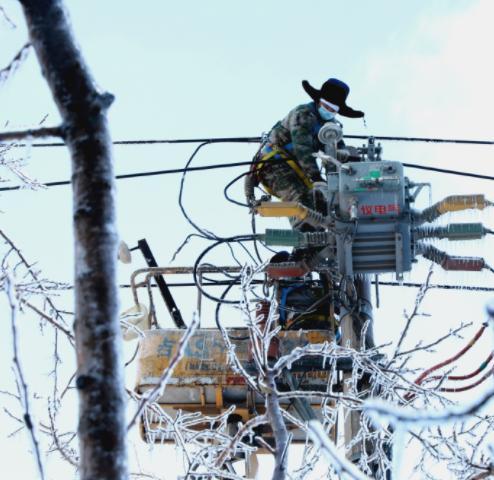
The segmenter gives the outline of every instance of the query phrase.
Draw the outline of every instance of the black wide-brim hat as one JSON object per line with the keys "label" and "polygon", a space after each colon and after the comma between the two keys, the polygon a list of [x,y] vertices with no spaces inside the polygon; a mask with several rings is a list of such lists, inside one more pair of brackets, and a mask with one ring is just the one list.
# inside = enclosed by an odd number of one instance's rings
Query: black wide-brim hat
{"label": "black wide-brim hat", "polygon": [[364,116],[364,112],[353,109],[346,104],[346,100],[350,90],[347,84],[335,78],[329,78],[322,86],[320,90],[318,90],[311,86],[307,80],[302,80],[302,85],[307,94],[317,103],[322,98],[338,106],[339,108],[338,114],[350,118],[360,118]]}

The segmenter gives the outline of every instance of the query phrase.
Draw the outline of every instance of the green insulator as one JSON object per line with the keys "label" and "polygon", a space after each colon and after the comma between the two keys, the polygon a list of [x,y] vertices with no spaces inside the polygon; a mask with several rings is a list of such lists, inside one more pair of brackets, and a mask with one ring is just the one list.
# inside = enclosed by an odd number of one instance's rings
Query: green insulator
{"label": "green insulator", "polygon": [[293,230],[271,229],[266,229],[265,234],[261,237],[266,245],[289,246],[295,247],[300,246],[304,244],[304,237],[303,233]]}
{"label": "green insulator", "polygon": [[415,230],[416,239],[431,238],[448,239],[452,241],[481,239],[485,234],[485,229],[481,223],[454,223],[446,226],[434,227],[422,227]]}
{"label": "green insulator", "polygon": [[480,223],[454,223],[456,224],[451,224],[446,227],[445,237],[451,240],[468,240],[481,239],[484,235],[484,226]]}

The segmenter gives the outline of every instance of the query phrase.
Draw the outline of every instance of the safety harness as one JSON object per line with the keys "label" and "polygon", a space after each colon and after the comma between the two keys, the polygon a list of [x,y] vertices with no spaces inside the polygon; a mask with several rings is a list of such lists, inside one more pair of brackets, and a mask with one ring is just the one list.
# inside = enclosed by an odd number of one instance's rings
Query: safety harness
{"label": "safety harness", "polygon": [[[309,190],[313,188],[313,183],[304,172],[295,159],[290,155],[289,151],[293,149],[292,143],[285,145],[284,148],[269,143],[265,143],[261,148],[256,160],[253,164],[253,172],[257,178],[257,182],[263,182],[259,174],[268,161],[275,159],[282,160],[293,169],[293,170]],[[263,183],[264,186],[269,194],[273,195],[274,193]]]}

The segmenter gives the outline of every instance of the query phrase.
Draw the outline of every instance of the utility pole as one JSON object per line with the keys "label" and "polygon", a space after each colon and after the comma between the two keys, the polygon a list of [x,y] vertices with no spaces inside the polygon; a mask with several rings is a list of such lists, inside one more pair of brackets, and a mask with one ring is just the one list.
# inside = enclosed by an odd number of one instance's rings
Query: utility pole
{"label": "utility pole", "polygon": [[[349,311],[342,308],[341,317],[342,339],[342,345],[351,347],[357,350],[363,348],[370,348],[374,346],[372,326],[372,311],[370,283],[369,279],[354,279],[355,289],[359,301],[359,305],[356,311]],[[349,445],[360,431],[361,415],[359,411],[351,410],[346,412],[344,419],[344,430],[345,444]],[[354,463],[358,462],[362,454],[363,449],[370,446],[361,443],[353,445],[347,454],[348,458]],[[349,383],[351,381],[352,371],[343,373],[343,392],[346,393],[350,391],[351,387]],[[368,381],[364,376],[361,382],[361,387],[364,391],[369,386]],[[367,328],[365,338],[362,338],[362,330],[366,321],[370,322]]]}

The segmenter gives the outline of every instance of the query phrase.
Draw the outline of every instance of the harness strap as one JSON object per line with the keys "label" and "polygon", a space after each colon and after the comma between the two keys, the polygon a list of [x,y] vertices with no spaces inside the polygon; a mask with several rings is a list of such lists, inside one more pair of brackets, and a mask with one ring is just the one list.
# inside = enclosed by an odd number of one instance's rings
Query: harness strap
{"label": "harness strap", "polygon": [[[256,163],[255,168],[256,173],[259,174],[261,169],[264,167],[266,162],[271,159],[276,157],[284,159],[289,166],[293,169],[296,174],[302,181],[306,187],[310,190],[313,188],[313,184],[299,165],[294,159],[289,156],[285,150],[279,147],[271,147],[269,144],[265,146],[267,151],[260,158]],[[268,193],[272,194],[267,187],[266,189]]]}

